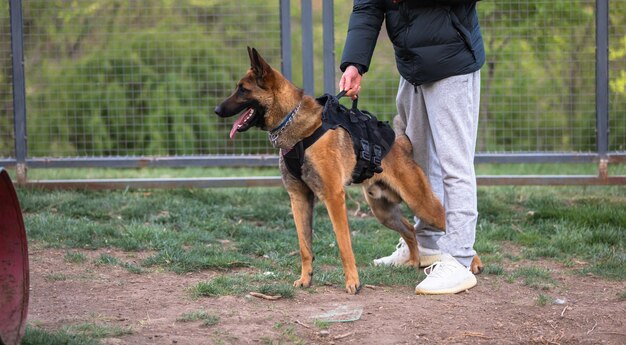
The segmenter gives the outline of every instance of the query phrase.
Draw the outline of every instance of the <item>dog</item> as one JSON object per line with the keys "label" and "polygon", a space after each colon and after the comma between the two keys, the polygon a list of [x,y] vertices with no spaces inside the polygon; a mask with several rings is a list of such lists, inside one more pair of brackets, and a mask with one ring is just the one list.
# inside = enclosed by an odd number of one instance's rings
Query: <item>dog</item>
{"label": "dog", "polygon": [[[361,287],[351,243],[346,204],[345,186],[349,185],[357,159],[350,134],[341,127],[325,132],[321,137],[305,150],[299,178],[294,176],[287,167],[282,153],[279,164],[283,183],[289,195],[300,248],[301,262],[301,275],[293,284],[297,287],[309,287],[312,281],[313,271],[312,227],[315,196],[325,204],[333,227],[342,261],[346,291],[351,294],[357,294]],[[288,151],[298,142],[314,133],[322,124],[322,105],[295,86],[263,59],[256,49],[248,47],[251,67],[239,81],[233,93],[214,109],[219,117],[226,118],[240,114],[229,133],[231,139],[239,132],[244,132],[253,127],[268,131],[281,127],[280,137],[274,142],[283,153]],[[445,229],[445,215],[443,206],[433,192],[423,171],[413,159],[411,142],[405,135],[396,133],[395,141],[382,161],[382,171],[361,183],[365,198],[378,221],[387,227],[398,232],[411,250],[408,264],[419,268],[419,254],[413,226],[402,214],[400,205],[403,201],[416,216],[438,229]],[[483,267],[477,255],[472,264],[472,271],[477,274]]]}

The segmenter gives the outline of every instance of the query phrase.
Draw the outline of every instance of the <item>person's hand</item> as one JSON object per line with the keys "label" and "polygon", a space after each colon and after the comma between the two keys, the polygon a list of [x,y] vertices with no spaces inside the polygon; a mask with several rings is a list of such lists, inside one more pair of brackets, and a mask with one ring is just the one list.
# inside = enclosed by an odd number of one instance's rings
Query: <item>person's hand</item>
{"label": "person's hand", "polygon": [[339,86],[341,91],[346,91],[346,96],[353,98],[351,99],[356,99],[361,87],[360,86],[362,77],[359,73],[357,68],[353,65],[349,65],[346,69],[341,78]]}

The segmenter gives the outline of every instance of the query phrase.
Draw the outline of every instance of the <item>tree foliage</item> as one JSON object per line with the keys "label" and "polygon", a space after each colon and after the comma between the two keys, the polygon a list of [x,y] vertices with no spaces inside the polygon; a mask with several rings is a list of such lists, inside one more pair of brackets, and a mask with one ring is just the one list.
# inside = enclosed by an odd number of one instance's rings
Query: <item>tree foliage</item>
{"label": "tree foliage", "polygon": [[[97,156],[259,153],[273,152],[262,133],[250,131],[235,143],[225,140],[231,120],[223,121],[212,115],[213,107],[232,90],[236,81],[248,65],[245,46],[256,46],[275,67],[280,67],[280,28],[278,3],[257,0],[235,3],[213,0],[104,1],[68,0],[23,0],[24,14],[29,156]],[[485,41],[488,61],[482,71],[482,95],[478,151],[595,151],[595,0],[515,1],[481,1],[478,5]],[[626,3],[610,1],[610,118],[612,150],[626,150]],[[395,96],[398,80],[392,49],[383,31],[370,71],[365,77],[361,106],[388,119],[395,114]],[[10,49],[8,1],[0,3],[0,149],[0,156],[13,156]],[[341,56],[351,3],[336,1],[335,6],[336,61]],[[292,1],[294,83],[301,85],[301,53],[298,3]],[[315,69],[322,71],[321,6],[314,4]],[[316,93],[323,93],[321,73],[315,73]]]}

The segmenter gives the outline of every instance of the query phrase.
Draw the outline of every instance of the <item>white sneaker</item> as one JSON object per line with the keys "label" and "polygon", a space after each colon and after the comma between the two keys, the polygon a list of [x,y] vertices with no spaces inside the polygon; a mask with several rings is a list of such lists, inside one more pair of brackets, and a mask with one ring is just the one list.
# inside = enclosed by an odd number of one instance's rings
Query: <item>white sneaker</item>
{"label": "white sneaker", "polygon": [[[406,264],[410,258],[410,251],[403,238],[400,239],[395,251],[391,255],[373,260],[374,265],[379,266],[379,265],[386,266],[398,266]],[[420,267],[423,267],[431,265],[436,262],[441,260],[441,256],[442,252],[440,250],[425,248],[421,247],[418,243],[418,247],[420,262]]]}
{"label": "white sneaker", "polygon": [[437,262],[424,269],[427,276],[424,280],[417,285],[415,290],[416,294],[452,294],[467,290],[475,286],[477,281],[474,275],[469,269],[461,264],[449,254],[441,254],[442,261]]}
{"label": "white sneaker", "polygon": [[376,267],[380,265],[385,266],[398,266],[403,265],[409,261],[410,257],[410,251],[403,238],[400,238],[399,242],[396,247],[396,249],[391,255],[374,260],[373,262]]}

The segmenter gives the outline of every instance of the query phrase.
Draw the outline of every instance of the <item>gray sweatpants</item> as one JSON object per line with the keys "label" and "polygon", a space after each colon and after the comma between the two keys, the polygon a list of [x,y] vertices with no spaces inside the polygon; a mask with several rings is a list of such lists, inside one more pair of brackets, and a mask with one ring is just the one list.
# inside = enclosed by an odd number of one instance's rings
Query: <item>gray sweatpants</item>
{"label": "gray sweatpants", "polygon": [[396,103],[400,121],[395,122],[406,125],[405,132],[412,143],[416,162],[420,165],[429,179],[434,192],[443,203],[446,214],[446,232],[435,231],[428,225],[416,218],[415,228],[418,241],[422,247],[441,250],[450,254],[465,266],[469,266],[475,253],[473,248],[478,214],[477,208],[476,181],[474,166],[474,155],[478,124],[480,89],[480,71],[469,74],[456,76],[415,87],[401,77]]}

